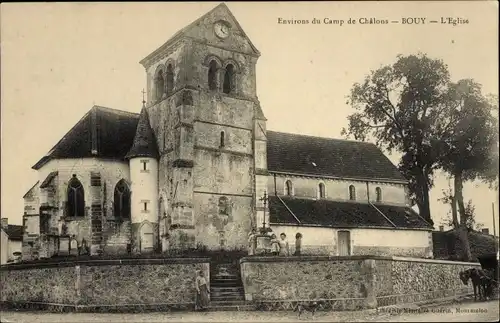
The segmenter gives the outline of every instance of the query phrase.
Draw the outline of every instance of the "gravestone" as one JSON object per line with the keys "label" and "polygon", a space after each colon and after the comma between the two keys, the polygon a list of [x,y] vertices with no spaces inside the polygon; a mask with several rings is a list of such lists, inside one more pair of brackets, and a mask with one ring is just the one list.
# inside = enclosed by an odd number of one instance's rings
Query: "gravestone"
{"label": "gravestone", "polygon": [[59,253],[57,253],[61,256],[65,256],[69,255],[70,245],[70,237],[68,236],[60,236],[59,239]]}
{"label": "gravestone", "polygon": [[78,254],[78,243],[76,239],[74,238],[73,237],[70,241],[70,250],[69,254],[72,256],[77,256]]}

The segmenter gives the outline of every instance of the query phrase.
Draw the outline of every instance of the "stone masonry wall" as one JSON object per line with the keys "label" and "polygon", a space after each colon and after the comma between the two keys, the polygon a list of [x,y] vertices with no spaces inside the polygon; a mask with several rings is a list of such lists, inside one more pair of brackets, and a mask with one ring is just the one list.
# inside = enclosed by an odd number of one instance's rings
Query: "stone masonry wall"
{"label": "stone masonry wall", "polygon": [[452,296],[456,294],[462,294],[470,290],[471,285],[465,286],[459,278],[459,272],[474,267],[480,267],[478,263],[473,263],[417,259],[393,257],[393,260],[377,260],[375,270],[376,280],[378,284],[377,289],[377,299],[380,304],[385,305],[390,305],[400,303],[409,303],[424,299],[428,299]]}
{"label": "stone masonry wall", "polygon": [[370,293],[368,282],[370,282],[370,265],[365,259],[352,257],[290,257],[284,258],[265,257],[251,257],[241,259],[242,278],[247,300],[264,301],[283,301],[329,299],[349,299],[353,300],[351,309],[364,307],[365,300]]}
{"label": "stone masonry wall", "polygon": [[481,267],[476,263],[470,263],[394,257],[360,256],[340,257],[304,256],[302,257],[248,257],[240,260],[242,277],[246,299],[268,304],[279,304],[295,302],[299,300],[322,300],[330,302],[335,309],[348,309],[371,308],[440,298],[471,293],[471,286],[464,286],[459,277],[459,272],[472,267]]}
{"label": "stone masonry wall", "polygon": [[24,264],[2,266],[0,270],[2,291],[1,302],[18,303],[35,302],[64,304],[69,305],[119,305],[142,304],[193,304],[195,297],[195,288],[194,284],[197,270],[203,270],[209,282],[210,280],[208,259],[202,258],[184,259],[138,259],[98,261],[86,261],[62,263]]}

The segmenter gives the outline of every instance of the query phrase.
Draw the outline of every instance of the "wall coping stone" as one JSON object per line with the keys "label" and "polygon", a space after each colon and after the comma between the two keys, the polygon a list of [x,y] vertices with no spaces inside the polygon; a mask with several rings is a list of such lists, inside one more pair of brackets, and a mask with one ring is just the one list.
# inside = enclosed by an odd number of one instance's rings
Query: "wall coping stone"
{"label": "wall coping stone", "polygon": [[322,261],[341,261],[378,260],[395,261],[418,262],[426,263],[445,264],[457,265],[480,266],[480,264],[476,262],[467,262],[443,260],[405,257],[389,256],[361,255],[356,255],[352,256],[278,256],[256,256],[244,257],[240,259],[240,265],[247,262],[254,263],[285,262],[299,262]]}
{"label": "wall coping stone", "polygon": [[149,265],[172,264],[210,263],[210,258],[192,257],[194,258],[149,258],[124,259],[108,260],[79,260],[65,261],[43,262],[20,263],[8,264],[0,266],[0,271],[49,268],[62,267],[85,266],[95,266],[118,265]]}
{"label": "wall coping stone", "polygon": [[418,258],[400,257],[395,256],[391,257],[393,261],[399,261],[414,262],[431,263],[442,264],[463,265],[477,266],[481,266],[480,263],[476,262],[472,262],[454,261],[448,260],[430,259]]}

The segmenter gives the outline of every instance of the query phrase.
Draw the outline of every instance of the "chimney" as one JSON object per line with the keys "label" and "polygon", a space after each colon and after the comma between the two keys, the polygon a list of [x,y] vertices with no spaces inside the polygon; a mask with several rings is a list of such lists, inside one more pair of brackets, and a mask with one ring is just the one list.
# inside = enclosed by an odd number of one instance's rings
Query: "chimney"
{"label": "chimney", "polygon": [[489,229],[487,228],[482,228],[481,231],[483,234],[489,234]]}
{"label": "chimney", "polygon": [[7,228],[8,226],[8,218],[1,218],[1,228]]}
{"label": "chimney", "polygon": [[442,225],[440,226],[439,227],[439,231],[442,232],[444,231],[444,226]]}

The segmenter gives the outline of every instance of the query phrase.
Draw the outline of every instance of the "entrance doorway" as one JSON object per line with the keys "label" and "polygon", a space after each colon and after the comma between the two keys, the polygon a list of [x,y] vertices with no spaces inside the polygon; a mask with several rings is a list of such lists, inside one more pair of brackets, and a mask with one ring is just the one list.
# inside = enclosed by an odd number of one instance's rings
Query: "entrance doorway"
{"label": "entrance doorway", "polygon": [[144,222],[141,228],[141,252],[148,252],[153,250],[154,246],[153,228],[151,223],[149,222]]}
{"label": "entrance doorway", "polygon": [[338,231],[338,252],[339,256],[348,256],[351,254],[350,231]]}

